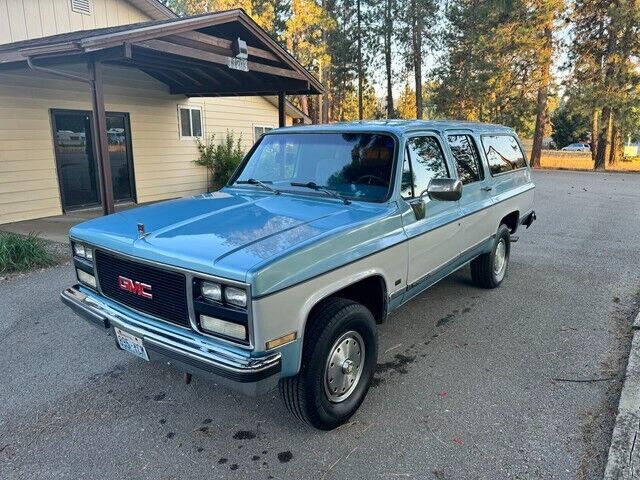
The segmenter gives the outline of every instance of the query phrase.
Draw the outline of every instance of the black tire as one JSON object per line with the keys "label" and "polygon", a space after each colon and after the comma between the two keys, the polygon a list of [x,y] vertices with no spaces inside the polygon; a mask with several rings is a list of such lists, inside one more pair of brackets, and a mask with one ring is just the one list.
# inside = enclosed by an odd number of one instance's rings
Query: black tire
{"label": "black tire", "polygon": [[[329,298],[315,309],[309,318],[304,339],[301,368],[296,376],[282,379],[279,384],[281,397],[289,412],[299,419],[316,428],[323,430],[331,430],[346,422],[356,411],[364,400],[372,381],[377,361],[377,333],[375,320],[370,311],[361,304],[342,298]],[[332,401],[326,389],[331,388],[324,378],[329,366],[329,356],[334,351],[338,340],[354,331],[360,336],[357,345],[355,339],[352,348],[358,348],[362,340],[364,347],[364,359],[361,363],[359,377],[355,379],[354,386],[347,391],[344,400]]]}
{"label": "black tire", "polygon": [[[472,281],[476,285],[483,288],[495,288],[499,286],[505,278],[509,260],[510,250],[510,230],[506,225],[501,224],[497,232],[491,252],[481,255],[472,261],[470,265]],[[497,257],[496,253],[501,242],[504,242],[502,247],[505,251],[504,267],[499,271],[502,273],[496,273],[494,267],[497,261]]]}

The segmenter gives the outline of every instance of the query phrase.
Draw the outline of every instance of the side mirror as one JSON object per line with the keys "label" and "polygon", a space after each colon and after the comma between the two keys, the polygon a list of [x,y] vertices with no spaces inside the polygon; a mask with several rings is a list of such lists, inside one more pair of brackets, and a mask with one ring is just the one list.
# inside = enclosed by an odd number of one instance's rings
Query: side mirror
{"label": "side mirror", "polygon": [[432,199],[446,201],[456,201],[461,198],[463,186],[461,181],[457,179],[445,178],[440,178],[438,179],[431,179],[427,188],[421,195],[427,194]]}

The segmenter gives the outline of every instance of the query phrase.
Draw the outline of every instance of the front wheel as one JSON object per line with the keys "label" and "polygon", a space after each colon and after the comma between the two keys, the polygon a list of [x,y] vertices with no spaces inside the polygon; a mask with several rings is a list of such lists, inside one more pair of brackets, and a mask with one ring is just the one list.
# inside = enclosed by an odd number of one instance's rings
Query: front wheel
{"label": "front wheel", "polygon": [[501,284],[505,276],[508,264],[510,252],[510,230],[506,225],[501,224],[496,234],[494,244],[491,252],[479,256],[471,262],[471,273],[473,282],[478,286],[485,288],[496,288]]}
{"label": "front wheel", "polygon": [[377,360],[377,340],[376,323],[370,311],[361,304],[342,298],[330,298],[317,308],[310,317],[304,343],[301,368],[297,376],[281,379],[280,384],[280,391],[283,402],[289,411],[299,419],[321,430],[330,430],[346,422],[356,411],[365,398],[372,380]]}

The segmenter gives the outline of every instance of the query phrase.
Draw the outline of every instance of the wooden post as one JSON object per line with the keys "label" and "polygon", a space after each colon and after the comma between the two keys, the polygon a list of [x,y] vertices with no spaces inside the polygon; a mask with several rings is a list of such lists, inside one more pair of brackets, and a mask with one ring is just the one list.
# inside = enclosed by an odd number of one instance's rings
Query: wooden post
{"label": "wooden post", "polygon": [[279,123],[279,127],[286,127],[286,101],[285,92],[280,92],[278,95],[278,107]]}
{"label": "wooden post", "polygon": [[109,156],[106,115],[104,100],[103,84],[102,77],[102,64],[94,59],[89,62],[89,74],[92,93],[92,111],[94,132],[92,136],[99,173],[101,197],[103,212],[106,216],[114,212],[114,204],[111,165]]}

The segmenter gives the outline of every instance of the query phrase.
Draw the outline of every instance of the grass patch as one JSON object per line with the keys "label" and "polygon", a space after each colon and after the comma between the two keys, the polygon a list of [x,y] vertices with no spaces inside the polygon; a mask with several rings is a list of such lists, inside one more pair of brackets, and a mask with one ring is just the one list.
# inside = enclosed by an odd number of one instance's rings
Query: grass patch
{"label": "grass patch", "polygon": [[[584,170],[593,170],[594,165],[590,153],[556,151],[544,150],[541,156],[541,168],[561,169]],[[640,171],[640,157],[624,157],[615,165],[605,164],[605,171]]]}
{"label": "grass patch", "polygon": [[27,236],[18,235],[13,233],[0,232],[0,274],[16,272],[20,272],[32,269],[51,266],[57,264],[57,259],[47,248],[46,242],[37,235],[32,233]]}

